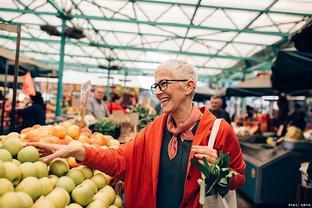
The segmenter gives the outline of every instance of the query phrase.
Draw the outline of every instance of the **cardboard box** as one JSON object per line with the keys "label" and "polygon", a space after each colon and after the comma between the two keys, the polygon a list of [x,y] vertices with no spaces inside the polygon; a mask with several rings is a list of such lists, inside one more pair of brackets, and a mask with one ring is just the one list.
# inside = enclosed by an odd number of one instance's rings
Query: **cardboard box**
{"label": "cardboard box", "polygon": [[135,136],[137,132],[137,126],[139,123],[139,115],[136,113],[132,113],[126,114],[121,111],[113,111],[111,118],[113,121],[115,123],[121,126],[120,135],[120,136],[118,139],[120,143],[126,143],[133,139],[134,139]]}

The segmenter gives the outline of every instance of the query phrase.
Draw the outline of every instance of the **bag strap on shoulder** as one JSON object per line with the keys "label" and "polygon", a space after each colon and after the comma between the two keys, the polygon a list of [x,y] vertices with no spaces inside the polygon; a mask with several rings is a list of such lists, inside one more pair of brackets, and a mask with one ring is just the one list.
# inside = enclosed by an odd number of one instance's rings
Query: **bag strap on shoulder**
{"label": "bag strap on shoulder", "polygon": [[214,145],[217,134],[220,126],[221,122],[222,119],[216,119],[214,122],[211,133],[210,134],[210,135],[208,143],[208,148],[211,148],[212,149]]}

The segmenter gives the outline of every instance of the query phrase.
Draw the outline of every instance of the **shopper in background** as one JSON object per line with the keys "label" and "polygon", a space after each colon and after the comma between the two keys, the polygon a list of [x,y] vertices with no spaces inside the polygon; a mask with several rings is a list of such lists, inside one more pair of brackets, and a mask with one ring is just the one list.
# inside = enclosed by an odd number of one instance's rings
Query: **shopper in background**
{"label": "shopper in background", "polygon": [[107,104],[107,109],[108,109],[110,114],[112,114],[114,110],[115,111],[121,111],[125,113],[127,113],[127,112],[121,105],[122,101],[123,103],[123,98],[117,94],[115,93],[114,92],[111,96],[111,102]]}
{"label": "shopper in background", "polygon": [[212,114],[218,118],[222,118],[226,120],[229,124],[231,124],[231,120],[228,112],[227,112],[222,108],[223,104],[223,101],[221,97],[219,96],[214,96],[212,97],[211,98],[211,105],[210,109],[209,109]]}
{"label": "shopper in background", "polygon": [[91,115],[98,119],[105,117],[107,117],[109,114],[108,110],[104,101],[103,102],[104,94],[105,92],[103,87],[96,87],[95,86],[94,95],[90,97],[87,105],[87,109],[86,111],[87,115]]}
{"label": "shopper in background", "polygon": [[257,113],[256,109],[249,105],[246,105],[246,112],[245,116],[248,122],[249,121],[253,121],[257,119],[255,118]]}
{"label": "shopper in background", "polygon": [[17,110],[17,115],[21,116],[22,118],[21,130],[27,127],[30,127],[36,124],[44,125],[46,116],[45,113],[46,109],[42,96],[40,92],[36,91],[36,93],[34,96],[30,96],[30,105],[26,107],[23,109]]}
{"label": "shopper in background", "polygon": [[38,143],[28,143],[41,149],[42,152],[51,151],[55,153],[44,156],[43,161],[48,162],[57,157],[74,157],[86,165],[99,170],[125,181],[125,207],[145,207],[154,208],[158,207],[165,208],[190,207],[194,208],[201,207],[199,203],[199,188],[198,181],[201,177],[201,171],[190,163],[190,158],[197,158],[200,162],[204,156],[210,164],[214,164],[218,158],[218,151],[230,154],[230,168],[238,174],[229,180],[230,189],[236,189],[242,186],[245,180],[244,172],[246,165],[242,159],[242,152],[237,137],[228,123],[222,120],[215,142],[214,149],[209,149],[207,145],[212,127],[216,117],[204,107],[199,108],[192,102],[197,82],[195,72],[192,66],[185,62],[176,60],[170,60],[158,67],[155,73],[155,83],[151,87],[153,92],[161,103],[163,114],[159,116],[138,133],[135,139],[125,144],[119,149],[103,149],[84,146],[74,141],[66,146],[61,145]]}
{"label": "shopper in background", "polygon": [[302,130],[304,130],[306,126],[306,113],[301,110],[301,105],[297,103],[295,103],[294,108],[294,112],[289,115],[289,124],[297,127],[301,129]]}

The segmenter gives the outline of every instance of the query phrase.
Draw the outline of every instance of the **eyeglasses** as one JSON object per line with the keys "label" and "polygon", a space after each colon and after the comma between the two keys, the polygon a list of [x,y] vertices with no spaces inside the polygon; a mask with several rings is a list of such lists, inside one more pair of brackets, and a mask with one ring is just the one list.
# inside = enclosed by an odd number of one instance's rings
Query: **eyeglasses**
{"label": "eyeglasses", "polygon": [[157,86],[159,90],[162,91],[166,90],[168,86],[168,84],[171,84],[171,82],[184,82],[189,80],[185,79],[180,79],[182,80],[174,79],[168,80],[166,79],[162,79],[164,80],[160,80],[158,83],[154,83],[151,87],[151,90],[153,94],[155,94],[157,90]]}

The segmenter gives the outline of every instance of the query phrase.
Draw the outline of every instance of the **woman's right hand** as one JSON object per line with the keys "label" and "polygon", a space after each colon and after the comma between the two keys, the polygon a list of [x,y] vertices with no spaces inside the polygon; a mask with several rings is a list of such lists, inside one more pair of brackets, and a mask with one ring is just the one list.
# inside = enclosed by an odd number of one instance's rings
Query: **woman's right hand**
{"label": "woman's right hand", "polygon": [[53,144],[44,143],[38,142],[28,142],[27,141],[26,146],[32,146],[36,147],[39,151],[40,155],[43,156],[41,159],[43,162],[48,163],[55,158],[62,158],[73,157],[79,161],[83,161],[85,158],[85,149],[82,144],[76,141],[73,141],[67,145]]}

